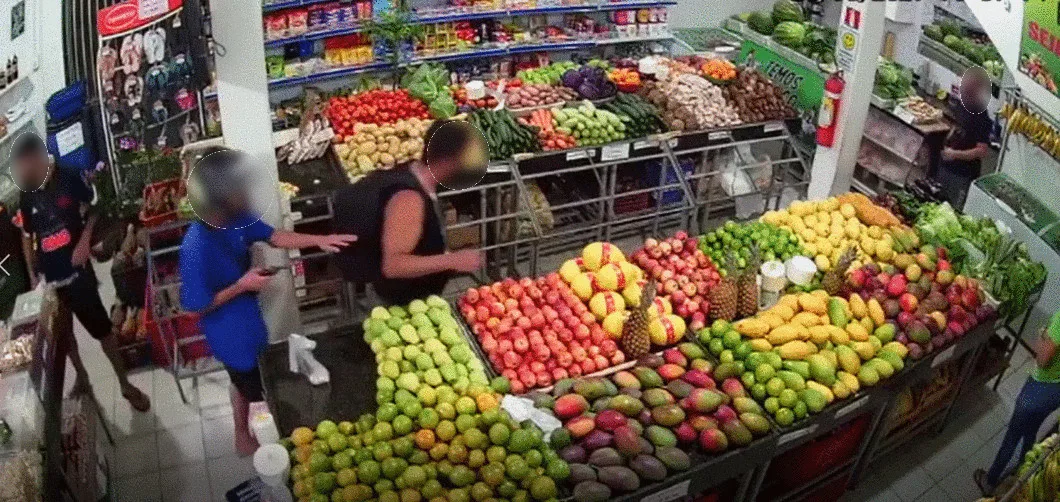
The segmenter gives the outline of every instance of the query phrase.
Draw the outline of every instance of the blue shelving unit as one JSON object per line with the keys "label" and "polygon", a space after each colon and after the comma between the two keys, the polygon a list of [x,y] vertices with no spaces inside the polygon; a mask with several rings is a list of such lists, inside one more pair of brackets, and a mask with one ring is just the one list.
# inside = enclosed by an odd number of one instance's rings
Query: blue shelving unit
{"label": "blue shelving unit", "polygon": [[384,62],[375,62],[370,64],[341,68],[333,69],[308,75],[295,77],[287,77],[269,80],[268,85],[270,89],[281,88],[302,85],[309,83],[329,80],[357,74],[386,68],[388,64]]}
{"label": "blue shelving unit", "polygon": [[358,26],[351,27],[312,33],[307,33],[303,35],[267,41],[264,44],[266,48],[270,48],[281,47],[287,44],[298,43],[353,34],[362,31],[364,27]]}
{"label": "blue shelving unit", "polygon": [[271,12],[289,8],[302,7],[309,6],[315,4],[320,4],[327,3],[334,0],[288,0],[284,1],[274,2],[262,6],[263,12]]}

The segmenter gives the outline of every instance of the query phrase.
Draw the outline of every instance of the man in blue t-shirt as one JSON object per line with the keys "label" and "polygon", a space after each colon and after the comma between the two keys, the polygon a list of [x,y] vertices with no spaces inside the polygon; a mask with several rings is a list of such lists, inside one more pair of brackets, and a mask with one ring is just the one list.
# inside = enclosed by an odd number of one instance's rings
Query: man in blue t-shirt
{"label": "man in blue t-shirt", "polygon": [[248,403],[264,400],[257,358],[268,344],[268,334],[256,294],[265,287],[275,271],[251,267],[250,246],[260,241],[284,249],[318,248],[333,254],[357,239],[351,235],[308,235],[274,229],[250,214],[246,187],[250,181],[240,172],[247,162],[244,154],[230,150],[219,150],[208,154],[196,165],[188,183],[189,197],[200,219],[192,224],[184,237],[180,250],[181,302],[184,310],[200,313],[200,327],[217,359],[223,363],[230,376],[234,389],[231,393],[237,450],[244,455],[251,455],[258,446],[248,431]]}
{"label": "man in blue t-shirt", "polygon": [[[146,412],[150,406],[149,397],[129,382],[123,361],[118,351],[120,344],[111,320],[98,291],[98,283],[89,260],[91,237],[97,217],[91,210],[93,191],[80,176],[60,170],[50,161],[44,142],[36,134],[26,133],[15,139],[11,155],[14,180],[21,191],[19,213],[23,235],[23,253],[32,284],[35,288],[41,277],[56,288],[57,297],[85,328],[91,336],[99,341],[118,378],[121,394],[137,411]],[[70,346],[68,353],[76,373],[73,394],[87,393],[90,389],[87,373],[79,355],[75,337],[62,341]]]}

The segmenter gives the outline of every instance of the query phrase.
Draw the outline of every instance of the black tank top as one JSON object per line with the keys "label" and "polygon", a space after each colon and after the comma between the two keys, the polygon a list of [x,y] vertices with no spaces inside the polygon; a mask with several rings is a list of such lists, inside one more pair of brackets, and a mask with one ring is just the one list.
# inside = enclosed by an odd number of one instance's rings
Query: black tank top
{"label": "black tank top", "polygon": [[446,237],[438,204],[423,188],[408,165],[390,170],[373,172],[353,185],[339,190],[335,195],[336,229],[349,232],[358,235],[358,242],[344,254],[348,261],[343,268],[344,256],[340,256],[339,263],[348,279],[372,283],[378,295],[391,304],[402,304],[442,292],[450,276],[447,271],[411,279],[390,279],[383,277],[381,272],[382,228],[387,204],[396,193],[410,189],[420,195],[425,209],[420,238],[412,253],[417,256],[429,256],[442,254],[447,251]]}

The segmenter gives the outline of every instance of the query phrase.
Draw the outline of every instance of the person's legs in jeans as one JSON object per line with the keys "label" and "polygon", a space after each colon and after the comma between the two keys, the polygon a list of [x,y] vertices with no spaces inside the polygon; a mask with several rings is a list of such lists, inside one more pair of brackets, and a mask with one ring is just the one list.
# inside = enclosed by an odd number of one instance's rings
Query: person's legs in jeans
{"label": "person's legs in jeans", "polygon": [[1007,431],[996,457],[986,476],[986,484],[991,488],[996,487],[1002,478],[1014,452],[1017,444],[1021,444],[1020,460],[1037,440],[1037,433],[1045,419],[1060,406],[1060,383],[1056,384],[1038,382],[1032,378],[1028,378],[1017,398]]}
{"label": "person's legs in jeans", "polygon": [[[109,315],[103,304],[98,291],[95,276],[90,272],[82,272],[74,282],[64,288],[65,295],[69,298],[68,307],[93,338],[100,341],[103,351],[110,362],[117,376],[122,396],[138,411],[145,412],[150,408],[149,398],[129,382],[125,365],[119,354],[120,344]],[[77,351],[75,344],[71,351],[71,357],[81,358],[75,355]]]}

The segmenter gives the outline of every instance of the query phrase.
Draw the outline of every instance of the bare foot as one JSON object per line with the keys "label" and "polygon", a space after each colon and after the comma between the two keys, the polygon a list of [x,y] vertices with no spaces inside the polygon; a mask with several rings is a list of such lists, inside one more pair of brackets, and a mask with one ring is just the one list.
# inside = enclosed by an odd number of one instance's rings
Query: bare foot
{"label": "bare foot", "polygon": [[144,393],[134,386],[130,384],[122,389],[122,395],[130,404],[133,408],[139,412],[147,412],[150,408],[150,400]]}

